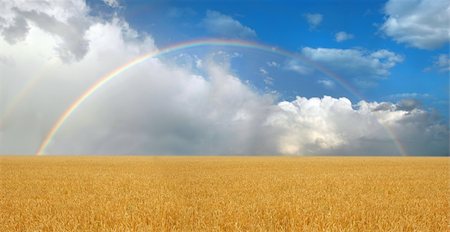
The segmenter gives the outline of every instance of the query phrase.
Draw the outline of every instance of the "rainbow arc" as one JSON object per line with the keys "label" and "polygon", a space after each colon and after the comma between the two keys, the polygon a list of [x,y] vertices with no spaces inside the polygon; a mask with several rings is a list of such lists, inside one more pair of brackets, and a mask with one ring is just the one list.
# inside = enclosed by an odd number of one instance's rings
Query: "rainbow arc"
{"label": "rainbow arc", "polygon": [[[213,46],[238,47],[254,49],[276,54],[294,59],[300,60],[306,64],[310,65],[327,76],[333,79],[341,86],[349,92],[361,100],[365,98],[345,80],[335,73],[323,66],[299,54],[264,44],[254,42],[239,40],[217,39],[202,39],[200,40],[192,40],[171,45],[159,50],[148,53],[138,57],[118,67],[100,78],[95,82],[84,92],[60,115],[47,134],[37,150],[36,155],[43,155],[56,134],[75,111],[80,108],[81,105],[109,82],[119,77],[123,73],[150,58],[156,58],[167,54],[185,49],[198,47]],[[381,123],[385,128],[387,132],[392,138],[401,155],[406,155],[405,150],[395,135],[394,132],[385,125]]]}

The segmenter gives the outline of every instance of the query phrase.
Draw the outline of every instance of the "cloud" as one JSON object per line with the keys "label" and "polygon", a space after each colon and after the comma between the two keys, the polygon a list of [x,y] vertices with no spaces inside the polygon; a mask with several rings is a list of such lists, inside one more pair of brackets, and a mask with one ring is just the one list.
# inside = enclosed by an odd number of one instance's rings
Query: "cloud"
{"label": "cloud", "polygon": [[399,110],[408,111],[408,112],[421,107],[421,103],[418,100],[414,99],[401,99],[396,105],[396,109]]}
{"label": "cloud", "polygon": [[413,92],[411,93],[403,93],[393,94],[386,97],[386,99],[394,100],[409,99],[422,99],[431,98],[431,96],[430,94],[422,93],[417,93]]}
{"label": "cloud", "polygon": [[435,68],[441,72],[449,72],[450,70],[450,59],[448,54],[440,54],[435,60],[433,66]]}
{"label": "cloud", "polygon": [[[90,17],[84,9],[84,4],[75,2],[71,5],[66,1],[57,1],[51,7],[38,5],[30,11],[18,8],[20,12],[42,12],[47,15],[53,13],[47,9],[55,11],[51,17],[69,26],[77,27],[78,23],[70,20],[75,12],[79,12],[80,20],[89,22],[84,37],[88,44],[85,55],[69,63],[65,63],[58,50],[63,42],[60,37],[49,32],[36,23],[29,23],[29,29],[25,37],[13,44],[0,38],[0,51],[7,62],[0,62],[1,77],[0,82],[9,88],[2,88],[2,106],[0,110],[0,154],[33,154],[51,125],[64,108],[88,87],[95,80],[122,64],[144,53],[156,50],[152,38],[146,35],[136,36],[129,27],[127,23],[117,19],[109,20],[98,19],[90,21]],[[18,11],[11,9],[2,15],[14,18]],[[73,10],[66,12],[65,4],[69,4]],[[29,9],[34,5],[26,5],[22,7]],[[43,1],[32,1],[31,3],[43,3]]]}
{"label": "cloud", "polygon": [[259,70],[261,74],[266,75],[269,73],[263,68],[260,68]]}
{"label": "cloud", "polygon": [[[398,153],[397,148],[387,130],[394,135],[396,140],[404,147],[409,154],[425,154],[429,152],[435,154],[448,155],[448,128],[444,125],[437,123],[430,113],[416,108],[405,110],[391,103],[386,102],[382,103],[361,101],[354,106],[347,98],[334,98],[326,96],[322,98],[309,98],[299,97],[291,102],[282,102],[278,104],[282,111],[272,116],[271,124],[285,129],[285,133],[279,138],[279,148],[282,153],[295,154],[346,154],[350,155],[367,154],[380,155]],[[433,145],[425,145],[432,142]]]}
{"label": "cloud", "polygon": [[84,39],[84,34],[87,29],[88,23],[86,20],[74,19],[70,18],[68,23],[61,22],[54,17],[47,15],[47,14],[34,11],[24,11],[16,10],[17,14],[17,17],[22,17],[27,19],[34,23],[39,27],[50,34],[58,36],[61,40],[61,44],[56,48],[61,58],[66,61],[78,60],[82,58],[86,53],[88,49],[88,42]]}
{"label": "cloud", "polygon": [[296,59],[289,59],[284,65],[283,69],[295,72],[301,75],[307,75],[312,73],[313,71],[312,69],[307,66],[306,66]]}
{"label": "cloud", "polygon": [[266,85],[273,85],[273,83],[274,79],[270,76],[268,71],[265,69],[261,67],[259,70],[261,75],[262,75],[264,79],[263,80]]}
{"label": "cloud", "polygon": [[417,48],[430,50],[439,48],[448,43],[450,38],[450,29],[449,25],[450,19],[450,2],[446,0],[417,0],[413,1],[391,0],[386,3],[385,8],[386,20],[380,29],[387,35],[391,37],[396,41],[400,43],[404,43]]}
{"label": "cloud", "polygon": [[335,84],[333,81],[329,80],[321,79],[322,80],[318,80],[317,83],[329,89],[334,88]]}
{"label": "cloud", "polygon": [[[62,132],[54,146],[48,148],[53,152],[71,152],[86,153],[90,151],[105,154],[111,153],[138,154],[255,154],[265,152],[276,153],[276,142],[271,139],[277,133],[277,129],[264,124],[267,117],[274,108],[272,96],[259,95],[236,77],[232,75],[220,65],[213,63],[205,63],[207,77],[195,75],[185,70],[163,64],[155,60],[132,73],[126,74],[127,82],[104,93],[103,99],[94,100],[93,107],[84,110],[84,115],[92,115],[89,119],[74,121],[79,125],[66,128],[66,133]],[[151,71],[157,75],[144,75],[140,78],[131,78],[135,75],[147,73]],[[81,141],[84,146],[74,146],[71,141]],[[88,139],[84,137],[88,131],[92,133]],[[105,99],[115,99],[110,103]],[[111,112],[118,112],[114,116]],[[261,145],[262,140],[265,144]]]}
{"label": "cloud", "polygon": [[316,48],[304,47],[301,52],[305,57],[326,67],[339,75],[340,77],[351,80],[360,85],[363,83],[374,83],[378,80],[388,77],[390,73],[390,69],[394,67],[398,63],[403,61],[403,57],[393,52],[384,49],[371,52],[359,49],[345,49],[323,48]]}
{"label": "cloud", "polygon": [[28,32],[29,29],[28,24],[26,20],[20,17],[15,17],[13,23],[3,29],[2,33],[6,41],[7,41],[12,44],[16,43],[18,41],[23,40]]}
{"label": "cloud", "polygon": [[[10,1],[4,6],[2,14],[0,17],[0,28],[3,28],[1,32],[6,41],[12,44],[16,43],[25,39],[31,28],[38,28],[50,34],[59,38],[58,43],[53,48],[64,61],[69,62],[81,59],[86,53],[88,49],[88,42],[83,38],[92,18],[87,16],[88,8],[83,1],[59,1],[55,2],[45,1],[37,1],[27,4],[14,1]],[[66,9],[74,9],[69,11]]]}
{"label": "cloud", "polygon": [[320,25],[323,19],[323,15],[322,14],[314,13],[308,13],[304,15],[311,29],[313,29]]}
{"label": "cloud", "polygon": [[269,61],[268,63],[267,61],[267,66],[271,67],[272,68],[276,68],[280,67],[280,64],[274,61]]}
{"label": "cloud", "polygon": [[191,8],[185,7],[187,8],[183,8],[173,7],[168,10],[168,16],[172,18],[190,17],[197,15],[197,12]]}
{"label": "cloud", "polygon": [[[156,58],[151,58],[130,68],[115,79],[99,89],[71,115],[53,139],[46,151],[51,154],[254,154],[342,154],[359,155],[400,154],[386,128],[390,130],[403,145],[409,154],[434,155],[448,155],[448,127],[435,118],[433,114],[408,103],[396,104],[386,102],[380,103],[362,101],[353,105],[348,99],[331,97],[313,98],[298,97],[292,101],[278,102],[276,96],[262,93],[242,81],[225,59],[220,62],[208,56],[192,59],[201,61],[201,75],[191,69]],[[0,38],[0,49],[7,62],[0,62],[0,82],[9,88],[2,89],[1,125],[0,130],[0,154],[33,154],[58,117],[82,93],[101,77],[139,56],[158,49],[150,35],[133,30],[126,22],[120,19],[89,19],[84,35],[89,48],[80,59],[66,64],[53,50],[61,44],[61,38],[36,23],[30,23],[26,37],[12,44],[4,38]],[[52,15],[57,20],[68,25],[77,23]],[[372,56],[389,60],[380,52]],[[78,16],[90,18],[86,11]]]}
{"label": "cloud", "polygon": [[243,25],[238,21],[229,16],[216,11],[208,10],[206,13],[206,17],[203,19],[202,24],[209,32],[216,35],[225,37],[244,38],[256,38],[256,32],[252,29],[248,27]]}
{"label": "cloud", "polygon": [[337,42],[342,42],[346,40],[349,40],[354,38],[354,35],[347,33],[343,31],[341,31],[335,34],[335,38]]}
{"label": "cloud", "polygon": [[120,5],[118,0],[103,0],[104,3],[110,7],[115,8],[119,7]]}

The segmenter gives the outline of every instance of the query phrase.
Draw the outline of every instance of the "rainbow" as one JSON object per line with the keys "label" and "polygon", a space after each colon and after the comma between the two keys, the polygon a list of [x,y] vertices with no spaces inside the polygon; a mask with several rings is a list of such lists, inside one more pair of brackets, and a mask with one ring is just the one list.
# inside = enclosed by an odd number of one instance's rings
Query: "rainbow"
{"label": "rainbow", "polygon": [[11,116],[14,112],[15,110],[20,104],[29,94],[36,86],[39,83],[45,78],[52,65],[54,65],[54,61],[47,61],[43,66],[37,73],[37,75],[31,78],[30,77],[30,81],[26,82],[25,86],[21,89],[19,93],[15,95],[9,103],[5,106],[4,111],[0,118],[0,130],[6,125]]}
{"label": "rainbow", "polygon": [[[138,64],[141,63],[150,58],[156,58],[166,54],[184,49],[209,46],[222,46],[254,49],[276,54],[295,59],[300,60],[312,66],[326,75],[332,78],[345,89],[361,100],[364,99],[360,93],[354,89],[352,87],[348,82],[323,66],[310,60],[299,54],[275,47],[259,43],[249,41],[222,39],[201,39],[197,40],[187,41],[171,45],[159,50],[142,55],[128,62],[108,73],[99,79],[93,84],[83,93],[64,111],[53,125],[36,152],[36,155],[43,155],[45,151],[55,135],[73,113],[91,96],[98,90],[121,74]],[[407,155],[403,147],[396,137],[393,131],[386,126],[384,126],[389,135],[392,137],[395,144],[402,155]]]}

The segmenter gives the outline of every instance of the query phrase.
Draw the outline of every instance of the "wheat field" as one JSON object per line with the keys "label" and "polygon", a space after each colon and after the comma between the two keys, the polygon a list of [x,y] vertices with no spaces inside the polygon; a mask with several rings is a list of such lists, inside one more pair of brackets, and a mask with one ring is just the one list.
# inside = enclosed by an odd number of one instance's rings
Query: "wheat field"
{"label": "wheat field", "polygon": [[0,231],[323,231],[449,231],[449,158],[357,157],[318,157],[314,158],[296,157],[83,157],[22,157],[2,156],[0,160],[1,195],[0,202]]}

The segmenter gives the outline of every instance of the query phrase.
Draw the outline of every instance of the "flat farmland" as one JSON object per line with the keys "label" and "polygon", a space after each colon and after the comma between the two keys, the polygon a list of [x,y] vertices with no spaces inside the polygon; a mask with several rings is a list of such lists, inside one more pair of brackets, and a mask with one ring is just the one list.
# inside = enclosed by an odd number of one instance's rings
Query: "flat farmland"
{"label": "flat farmland", "polygon": [[449,158],[375,157],[160,157],[105,156],[101,157],[78,156],[27,157],[0,156],[0,231],[248,231],[320,231],[324,230],[339,231],[449,231],[449,204]]}

